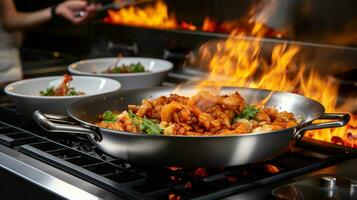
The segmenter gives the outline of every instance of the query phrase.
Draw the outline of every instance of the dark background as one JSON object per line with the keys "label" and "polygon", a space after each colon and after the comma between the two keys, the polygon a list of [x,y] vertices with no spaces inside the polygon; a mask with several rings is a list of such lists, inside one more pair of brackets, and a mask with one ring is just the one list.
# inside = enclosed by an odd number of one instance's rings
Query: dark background
{"label": "dark background", "polygon": [[[272,24],[278,29],[287,26],[294,34],[292,38],[295,40],[322,43],[356,46],[357,18],[357,0],[279,0],[285,4],[283,7],[279,7],[272,15]],[[91,53],[91,46],[96,37],[92,35],[96,27],[91,23],[78,26],[74,26],[65,21],[55,22],[51,22],[25,33],[22,49],[26,49],[22,52],[23,59],[26,59],[28,49],[62,52],[61,56],[76,57],[82,57]],[[167,0],[170,11],[175,12],[178,19],[184,20],[199,24],[203,20],[204,16],[210,16],[218,21],[222,21],[232,19],[237,19],[244,16],[252,5],[262,2],[262,0]],[[16,0],[17,10],[24,11],[33,11],[53,5],[60,2],[59,0]],[[98,2],[105,4],[111,1],[99,0]],[[337,36],[343,36],[344,38],[336,40]],[[99,17],[95,20],[100,20],[103,18]]]}

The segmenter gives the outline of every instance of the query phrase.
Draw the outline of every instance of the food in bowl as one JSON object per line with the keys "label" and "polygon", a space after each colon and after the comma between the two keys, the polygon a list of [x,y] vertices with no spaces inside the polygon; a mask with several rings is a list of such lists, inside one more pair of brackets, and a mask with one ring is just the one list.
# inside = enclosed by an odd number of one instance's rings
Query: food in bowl
{"label": "food in bowl", "polygon": [[112,79],[100,77],[76,76],[72,76],[71,87],[75,88],[76,91],[82,91],[86,94],[74,96],[42,96],[38,93],[45,88],[50,88],[53,86],[57,87],[63,83],[63,76],[51,76],[47,77],[43,77],[21,80],[10,84],[5,87],[5,92],[12,101],[21,115],[31,118],[34,111],[39,110],[44,113],[63,115],[67,115],[66,109],[73,103],[89,96],[102,94],[116,91],[121,88],[121,84],[117,81]]}
{"label": "food in bowl", "polygon": [[72,76],[68,75],[69,74],[65,74],[63,75],[63,79],[62,81],[57,87],[53,86],[46,88],[46,89],[39,92],[41,96],[74,96],[85,95],[85,93],[81,91],[76,91],[76,89],[75,88],[70,86],[70,82],[73,80]]}
{"label": "food in bowl", "polygon": [[114,66],[110,67],[105,71],[102,73],[116,74],[131,73],[135,73],[148,72],[144,69],[146,68],[139,62],[137,63],[127,64],[123,64],[119,66]]}
{"label": "food in bowl", "polygon": [[230,95],[226,95],[220,96],[206,91],[202,91],[191,97],[181,96],[176,94],[172,94],[168,97],[164,96],[151,100],[144,98],[141,105],[129,105],[127,110],[122,112],[112,111],[107,111],[99,116],[99,120],[96,124],[97,126],[116,130],[136,133],[140,132],[152,135],[174,135],[197,136],[217,136],[266,132],[283,129],[295,126],[299,123],[293,113],[284,111],[280,112],[275,108],[266,108],[263,106],[247,104],[240,94],[236,92]]}
{"label": "food in bowl", "polygon": [[[118,61],[118,57],[112,57],[108,58],[99,58],[83,60],[74,63],[68,66],[68,70],[72,75],[76,75],[97,76],[111,78],[119,81],[122,85],[121,89],[126,90],[130,89],[149,88],[158,86],[162,83],[169,72],[173,68],[173,64],[170,62],[165,60],[152,58],[134,57],[121,57]],[[128,66],[139,63],[144,67],[144,72],[140,73],[139,72],[131,73],[108,73],[108,68],[115,66]]]}

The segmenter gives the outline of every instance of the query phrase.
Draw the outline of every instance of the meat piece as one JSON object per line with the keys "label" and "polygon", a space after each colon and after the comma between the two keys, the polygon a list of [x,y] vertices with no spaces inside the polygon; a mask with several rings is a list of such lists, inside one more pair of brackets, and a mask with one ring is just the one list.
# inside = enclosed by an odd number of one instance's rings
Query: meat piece
{"label": "meat piece", "polygon": [[262,109],[263,110],[261,110],[256,114],[255,118],[259,121],[263,121],[269,123],[271,123],[272,120],[271,120],[270,116],[266,111]]}
{"label": "meat piece", "polygon": [[220,101],[220,104],[221,102],[223,108],[228,110],[232,110],[238,114],[243,111],[245,105],[245,101],[244,100],[238,92],[236,92],[231,95],[227,96]]}
{"label": "meat piece", "polygon": [[176,113],[182,109],[183,107],[183,105],[174,101],[162,107],[161,112],[161,121],[170,122],[174,122],[174,113]]}
{"label": "meat piece", "polygon": [[151,104],[148,100],[144,99],[142,102],[142,104],[138,110],[137,110],[136,114],[141,117],[143,117],[148,111],[152,109],[152,105]]}

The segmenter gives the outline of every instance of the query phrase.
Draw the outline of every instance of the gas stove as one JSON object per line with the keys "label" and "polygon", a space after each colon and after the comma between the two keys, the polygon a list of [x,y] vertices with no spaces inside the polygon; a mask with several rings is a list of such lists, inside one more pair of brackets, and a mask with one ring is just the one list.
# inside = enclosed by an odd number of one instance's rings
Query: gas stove
{"label": "gas stove", "polygon": [[[208,169],[204,168],[192,169],[184,169],[177,167],[155,167],[139,166],[109,156],[92,145],[86,138],[75,135],[49,133],[40,128],[33,120],[25,118],[17,114],[15,109],[9,104],[4,104],[0,109],[0,159],[1,193],[9,199],[32,198],[45,199],[220,199],[224,198],[231,199],[243,198],[248,199],[264,199],[275,198],[286,199],[293,198],[297,199],[323,197],[356,199],[356,189],[357,171],[353,169],[357,164],[357,151],[332,144],[305,139],[300,142],[290,151],[278,157],[268,161],[251,165]],[[18,187],[22,191],[17,193]]]}

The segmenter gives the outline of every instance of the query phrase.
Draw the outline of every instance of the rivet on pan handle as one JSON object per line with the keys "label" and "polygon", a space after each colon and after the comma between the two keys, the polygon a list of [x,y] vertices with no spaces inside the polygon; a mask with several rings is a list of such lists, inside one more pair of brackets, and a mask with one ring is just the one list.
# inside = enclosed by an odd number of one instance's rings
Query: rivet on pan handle
{"label": "rivet on pan handle", "polygon": [[[43,114],[38,110],[33,113],[33,117],[34,119],[41,127],[50,132],[79,134],[89,135],[93,137],[94,137],[95,140],[99,141],[102,139],[101,135],[96,132],[95,131],[88,128],[85,128],[77,124],[77,125],[70,121],[66,121],[67,118],[63,116],[44,114]],[[53,117],[53,119],[50,118]],[[60,122],[62,123],[57,123]]]}
{"label": "rivet on pan handle", "polygon": [[350,119],[350,115],[347,113],[326,113],[317,119],[335,119],[338,121],[326,122],[319,123],[313,124],[311,124],[299,130],[293,135],[293,139],[295,140],[299,140],[304,136],[305,132],[309,130],[313,130],[329,128],[333,128],[345,126],[349,121]]}

